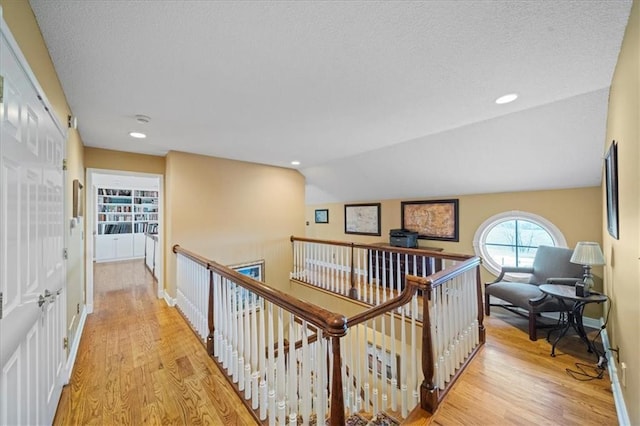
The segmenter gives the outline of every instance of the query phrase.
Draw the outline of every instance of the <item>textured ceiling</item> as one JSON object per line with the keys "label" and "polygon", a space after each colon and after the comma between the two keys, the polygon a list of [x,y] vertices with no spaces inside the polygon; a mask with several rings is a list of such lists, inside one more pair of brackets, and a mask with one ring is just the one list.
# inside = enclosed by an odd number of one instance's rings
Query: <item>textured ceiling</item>
{"label": "textured ceiling", "polygon": [[[608,92],[629,13],[631,1],[410,1],[377,2],[307,1],[303,2],[221,1],[30,1],[86,146],[161,155],[176,150],[286,167],[295,159],[307,180],[307,203],[352,201],[588,186],[600,184]],[[494,98],[515,91],[521,96],[511,105],[495,105]],[[146,140],[132,140],[127,133],[138,129],[150,135]],[[134,120],[136,113],[151,116],[152,122],[143,126]]]}

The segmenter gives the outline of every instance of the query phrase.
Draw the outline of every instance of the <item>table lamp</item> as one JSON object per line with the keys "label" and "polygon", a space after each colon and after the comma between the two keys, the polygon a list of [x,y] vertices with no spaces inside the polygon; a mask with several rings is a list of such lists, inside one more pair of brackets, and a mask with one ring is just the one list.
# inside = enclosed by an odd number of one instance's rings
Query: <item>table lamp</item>
{"label": "table lamp", "polygon": [[589,295],[591,290],[594,286],[593,277],[591,273],[591,266],[596,265],[605,265],[605,260],[601,248],[597,242],[578,242],[571,258],[569,262],[583,265],[584,270],[583,281],[582,280],[583,292],[585,297]]}

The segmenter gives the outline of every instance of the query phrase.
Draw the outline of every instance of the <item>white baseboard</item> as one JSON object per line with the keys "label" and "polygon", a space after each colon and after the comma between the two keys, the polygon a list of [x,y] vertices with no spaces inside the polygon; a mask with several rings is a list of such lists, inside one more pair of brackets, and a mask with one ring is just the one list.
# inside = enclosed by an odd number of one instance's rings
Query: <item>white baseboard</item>
{"label": "white baseboard", "polygon": [[[605,352],[605,356],[607,359],[608,373],[611,381],[613,394],[619,425],[624,426],[628,426],[631,424],[625,402],[623,396],[620,382],[618,376],[615,361],[612,356],[612,352],[607,349],[611,347],[610,345],[606,328],[604,328],[601,333],[602,341]],[[600,318],[600,326],[604,325],[604,320]]]}
{"label": "white baseboard", "polygon": [[173,307],[175,306],[177,302],[176,299],[172,298],[165,292],[164,293],[164,299],[168,306]]}
{"label": "white baseboard", "polygon": [[80,342],[87,316],[88,312],[87,306],[86,304],[83,308],[73,341],[73,344],[70,350],[69,354],[65,368],[66,369],[65,376],[65,383],[68,384],[69,383],[77,355]]}

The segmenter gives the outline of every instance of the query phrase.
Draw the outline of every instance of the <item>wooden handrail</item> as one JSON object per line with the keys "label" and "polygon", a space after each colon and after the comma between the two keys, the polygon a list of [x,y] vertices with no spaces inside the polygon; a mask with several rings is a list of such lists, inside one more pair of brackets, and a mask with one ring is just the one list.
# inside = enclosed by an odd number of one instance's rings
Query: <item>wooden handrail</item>
{"label": "wooden handrail", "polygon": [[367,310],[357,314],[347,320],[347,329],[367,321],[406,304],[410,302],[415,293],[419,290],[426,290],[427,279],[415,276],[407,275],[406,285],[401,293],[397,296]]}
{"label": "wooden handrail", "polygon": [[432,289],[446,282],[452,278],[470,269],[475,268],[481,264],[481,258],[477,256],[473,256],[459,264],[437,272],[425,278],[428,288]]}
{"label": "wooden handrail", "polygon": [[321,329],[329,336],[333,336],[340,337],[346,335],[346,319],[344,315],[332,312],[316,305],[303,301],[293,297],[288,294],[268,286],[216,262],[212,261],[180,247],[179,245],[173,245],[173,252],[177,254],[179,253],[206,267],[210,270],[230,280],[267,300],[272,303],[285,309]]}
{"label": "wooden handrail", "polygon": [[201,265],[202,266],[207,267],[209,260],[195,253],[185,249],[177,244],[173,246],[172,251],[177,254],[179,253],[188,258]]}

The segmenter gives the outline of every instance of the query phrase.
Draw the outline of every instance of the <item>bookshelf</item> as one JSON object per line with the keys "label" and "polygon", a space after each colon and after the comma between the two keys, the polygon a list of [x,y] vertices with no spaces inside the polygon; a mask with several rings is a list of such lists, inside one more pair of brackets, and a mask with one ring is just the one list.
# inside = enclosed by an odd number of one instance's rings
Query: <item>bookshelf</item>
{"label": "bookshelf", "polygon": [[146,190],[98,187],[96,199],[96,232],[95,261],[102,261],[117,260],[144,256],[145,241],[144,232],[157,232],[158,222],[158,191]]}
{"label": "bookshelf", "polygon": [[148,232],[153,233],[157,233],[158,215],[158,191],[135,190],[133,199],[134,207],[134,233],[143,233]]}

